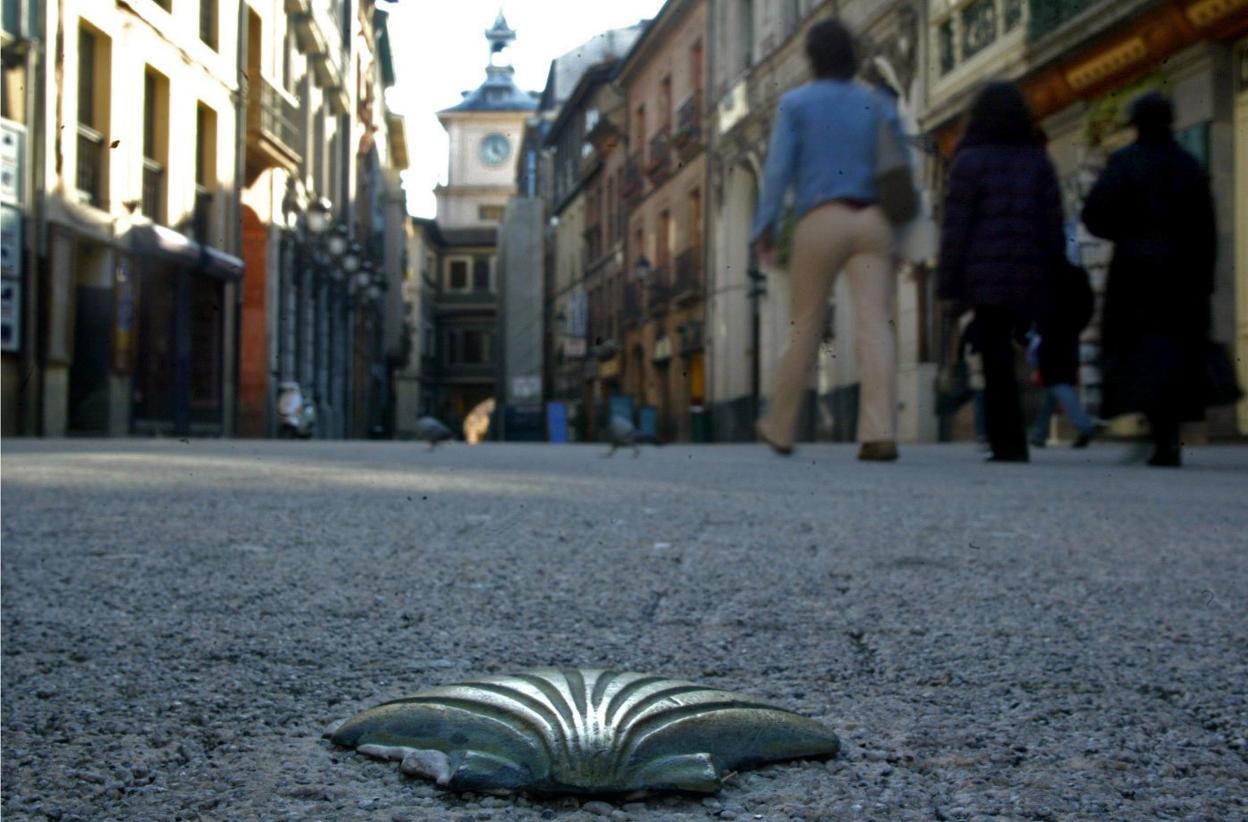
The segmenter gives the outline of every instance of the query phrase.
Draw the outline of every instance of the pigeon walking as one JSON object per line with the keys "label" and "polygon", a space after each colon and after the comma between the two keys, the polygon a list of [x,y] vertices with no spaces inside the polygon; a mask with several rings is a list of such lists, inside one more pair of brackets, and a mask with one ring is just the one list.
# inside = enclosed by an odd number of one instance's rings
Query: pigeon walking
{"label": "pigeon walking", "polygon": [[619,447],[631,447],[636,458],[640,452],[638,443],[641,438],[640,434],[630,422],[622,417],[612,416],[608,428],[608,440],[611,446],[609,451],[603,457],[611,457]]}
{"label": "pigeon walking", "polygon": [[428,443],[431,451],[441,442],[453,439],[453,434],[451,430],[436,418],[425,416],[418,420],[415,427],[417,439]]}

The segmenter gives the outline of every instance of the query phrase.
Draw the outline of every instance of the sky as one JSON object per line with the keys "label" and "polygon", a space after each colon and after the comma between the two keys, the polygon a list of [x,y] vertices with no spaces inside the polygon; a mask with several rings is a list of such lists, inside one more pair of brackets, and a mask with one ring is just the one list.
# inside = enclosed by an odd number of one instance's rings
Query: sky
{"label": "sky", "polygon": [[[387,108],[404,117],[411,167],[402,175],[410,215],[434,218],[436,209],[433,188],[447,179],[447,137],[436,117],[436,111],[458,104],[464,91],[475,89],[484,79],[490,52],[483,32],[492,26],[500,7],[499,0],[380,0],[377,5],[390,13],[389,27],[397,84],[387,92]],[[502,11],[517,37],[510,50],[518,87],[541,92],[545,84],[551,60],[571,50],[602,31],[631,25],[642,19],[654,17],[664,0],[503,0]]]}

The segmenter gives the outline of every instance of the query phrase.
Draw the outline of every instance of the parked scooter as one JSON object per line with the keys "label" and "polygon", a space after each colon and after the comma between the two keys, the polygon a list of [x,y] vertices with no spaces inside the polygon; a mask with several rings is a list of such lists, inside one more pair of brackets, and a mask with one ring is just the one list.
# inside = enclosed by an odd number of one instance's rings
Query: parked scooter
{"label": "parked scooter", "polygon": [[311,399],[305,397],[298,383],[289,381],[279,384],[279,396],[277,406],[279,427],[278,436],[285,439],[294,438],[308,439],[314,437],[316,426],[316,415],[315,406]]}

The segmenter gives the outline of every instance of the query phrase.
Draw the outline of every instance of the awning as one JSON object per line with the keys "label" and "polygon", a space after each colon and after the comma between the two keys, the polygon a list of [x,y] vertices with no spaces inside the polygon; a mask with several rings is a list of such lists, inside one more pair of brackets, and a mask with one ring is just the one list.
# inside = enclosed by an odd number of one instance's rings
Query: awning
{"label": "awning", "polygon": [[155,224],[132,225],[125,234],[133,253],[155,256],[174,264],[190,268],[195,273],[227,281],[238,281],[243,278],[244,265],[242,260],[206,245],[201,245],[175,230]]}

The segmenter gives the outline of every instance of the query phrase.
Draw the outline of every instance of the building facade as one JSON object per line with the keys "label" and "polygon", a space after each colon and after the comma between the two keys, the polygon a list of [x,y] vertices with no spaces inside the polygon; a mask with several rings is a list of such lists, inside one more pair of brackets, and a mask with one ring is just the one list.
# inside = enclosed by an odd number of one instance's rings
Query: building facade
{"label": "building facade", "polygon": [[[979,0],[975,2],[930,2],[925,27],[931,95],[920,122],[941,149],[934,166],[943,171],[959,136],[959,119],[977,85],[989,77],[1018,82],[1041,122],[1062,186],[1071,251],[1090,272],[1095,292],[1102,295],[1112,246],[1090,235],[1078,221],[1083,199],[1111,152],[1133,139],[1125,114],[1132,99],[1146,90],[1160,89],[1175,102],[1177,138],[1208,171],[1214,193],[1219,239],[1212,322],[1213,338],[1235,347],[1243,382],[1248,373],[1248,309],[1247,233],[1248,103],[1248,3],[1189,0],[1178,2],[1090,0],[1060,4],[1003,0]],[[1097,317],[1082,336],[1080,379],[1084,402],[1094,414],[1099,405],[1099,323]],[[1210,410],[1206,421],[1185,436],[1223,438],[1248,433],[1248,404]],[[1117,422],[1116,430],[1129,434],[1139,423],[1128,418]]]}
{"label": "building facade", "polygon": [[708,439],[706,408],[708,398],[704,344],[705,300],[705,208],[707,184],[704,129],[708,67],[708,3],[697,0],[671,0],[660,12],[621,64],[617,81],[626,96],[628,151],[620,184],[626,219],[627,278],[621,303],[625,329],[622,333],[622,390],[634,401],[640,429],[663,440]]}
{"label": "building facade", "polygon": [[240,5],[230,0],[201,4],[157,2],[107,3],[60,0],[60,2],[5,4],[5,142],[17,164],[12,170],[21,192],[5,201],[6,260],[15,252],[5,272],[5,315],[18,326],[4,344],[5,432],[33,435],[162,433],[218,435],[232,433],[236,366],[237,295],[242,274],[238,207],[239,153],[235,138],[244,113],[239,105],[244,79],[238,60]]}
{"label": "building facade", "polygon": [[[6,2],[5,8],[5,145],[21,187],[5,199],[5,318],[14,317],[12,338],[4,345],[4,432],[55,436],[70,434],[272,435],[280,384],[296,381],[321,412],[319,434],[339,436],[384,426],[385,373],[365,381],[366,407],[350,411],[361,391],[350,383],[351,340],[364,325],[370,360],[357,370],[367,375],[395,349],[397,334],[385,335],[384,275],[399,279],[402,260],[386,227],[404,222],[388,205],[398,188],[393,169],[401,166],[402,122],[386,119],[379,95],[387,82],[385,18],[371,3],[330,0],[55,2]],[[356,319],[344,307],[352,298],[341,260],[373,260],[380,275],[355,284]],[[21,250],[9,268],[10,232]],[[330,234],[342,242],[337,255],[326,253]],[[314,238],[310,228],[331,229],[342,228]]]}

